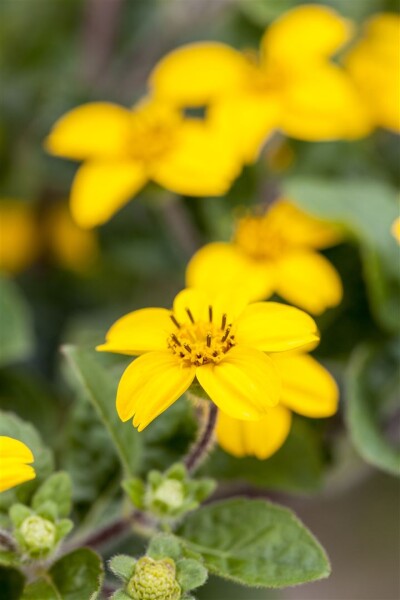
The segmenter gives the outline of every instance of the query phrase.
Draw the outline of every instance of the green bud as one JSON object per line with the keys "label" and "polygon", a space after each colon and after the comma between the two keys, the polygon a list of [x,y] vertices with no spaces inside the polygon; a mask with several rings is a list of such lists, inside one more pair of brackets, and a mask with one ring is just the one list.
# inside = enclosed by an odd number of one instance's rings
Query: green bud
{"label": "green bud", "polygon": [[19,532],[27,548],[32,552],[38,552],[50,550],[55,545],[56,537],[56,527],[52,522],[37,515],[31,515],[24,520],[20,527]]}
{"label": "green bud", "polygon": [[147,556],[139,559],[136,565],[134,574],[127,585],[126,591],[133,600],[180,600],[181,596],[181,589],[175,577],[176,569],[174,561],[168,558],[156,561]]}
{"label": "green bud", "polygon": [[167,506],[168,508],[173,510],[178,509],[183,505],[185,499],[185,495],[184,488],[181,482],[175,479],[166,479],[156,490],[153,496],[153,500],[161,502]]}

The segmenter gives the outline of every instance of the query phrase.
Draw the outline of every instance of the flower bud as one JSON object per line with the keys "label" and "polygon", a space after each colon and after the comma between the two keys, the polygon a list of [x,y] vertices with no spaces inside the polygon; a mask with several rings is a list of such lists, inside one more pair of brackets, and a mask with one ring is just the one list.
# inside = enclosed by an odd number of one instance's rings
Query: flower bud
{"label": "flower bud", "polygon": [[56,527],[51,521],[36,515],[30,515],[22,523],[19,529],[20,534],[27,548],[32,552],[37,552],[50,550],[54,546],[56,539]]}
{"label": "flower bud", "polygon": [[147,556],[139,559],[135,567],[135,571],[128,583],[126,591],[133,600],[179,600],[181,597],[181,589],[175,577],[176,573],[175,563],[172,559],[166,558],[159,560],[155,560]]}
{"label": "flower bud", "polygon": [[166,479],[158,488],[155,492],[153,496],[155,500],[159,501],[166,505],[170,510],[179,509],[183,504],[185,499],[185,495],[183,486],[181,482],[175,479]]}

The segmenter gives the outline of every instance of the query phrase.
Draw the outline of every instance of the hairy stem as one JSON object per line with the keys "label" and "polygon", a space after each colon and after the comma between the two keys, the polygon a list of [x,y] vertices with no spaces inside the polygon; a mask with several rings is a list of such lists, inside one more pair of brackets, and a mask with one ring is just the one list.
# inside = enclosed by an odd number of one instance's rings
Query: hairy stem
{"label": "hairy stem", "polygon": [[184,464],[189,472],[192,473],[197,469],[206,457],[208,452],[212,447],[214,443],[214,432],[216,424],[218,412],[218,409],[215,404],[208,400],[205,411],[207,411],[202,424],[200,428],[198,437],[184,460]]}

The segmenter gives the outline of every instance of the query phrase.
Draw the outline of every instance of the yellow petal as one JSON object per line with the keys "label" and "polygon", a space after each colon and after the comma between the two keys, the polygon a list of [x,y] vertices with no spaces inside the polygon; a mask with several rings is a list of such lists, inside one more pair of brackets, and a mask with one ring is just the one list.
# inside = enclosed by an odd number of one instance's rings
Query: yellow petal
{"label": "yellow petal", "polygon": [[282,92],[281,98],[282,106],[282,115],[281,126],[284,132],[291,137],[309,141],[344,139],[353,139],[367,135],[372,130],[372,121],[368,110],[358,91],[348,75],[338,67],[326,64],[325,66],[313,68],[290,75]]}
{"label": "yellow petal", "polygon": [[129,137],[129,129],[131,117],[131,111],[115,104],[98,102],[86,104],[78,107],[67,113],[56,122],[45,142],[45,147],[50,153],[68,158],[80,160],[91,158],[111,158],[126,155],[127,141]]}
{"label": "yellow petal", "polygon": [[189,308],[194,321],[209,321],[209,308],[212,307],[213,319],[213,323],[221,323],[224,314],[228,324],[233,321],[241,314],[249,302],[249,296],[246,288],[236,290],[233,295],[231,288],[209,292],[203,289],[187,288],[179,293],[174,300],[173,309],[174,314],[179,323],[188,323],[191,319],[188,312]]}
{"label": "yellow petal", "polygon": [[152,164],[150,175],[158,184],[178,194],[193,196],[218,196],[223,195],[228,191],[234,180],[240,173],[242,166],[240,158],[235,150],[223,134],[223,130],[215,128],[208,120],[192,119],[187,119],[182,124],[169,150],[164,153],[160,159]]}
{"label": "yellow petal", "polygon": [[308,417],[319,418],[332,416],[337,410],[339,395],[338,387],[334,379],[326,369],[310,356],[306,355],[275,355],[271,358],[279,370],[282,380],[282,392],[281,401],[285,406],[298,413]]}
{"label": "yellow petal", "polygon": [[284,237],[285,241],[292,246],[299,246],[315,248],[325,248],[339,242],[342,236],[338,227],[333,224],[318,218],[301,210],[293,201],[282,198],[273,204],[267,212],[265,217],[268,221],[268,226],[271,230],[271,234],[276,234]]}
{"label": "yellow petal", "polygon": [[291,423],[291,412],[283,406],[279,405],[269,409],[267,415],[257,421],[244,421],[232,418],[220,411],[218,417],[216,432],[219,445],[227,452],[237,457],[254,456],[261,460],[269,457],[277,451],[284,443],[290,431]]}
{"label": "yellow petal", "polygon": [[246,64],[241,54],[230,47],[220,43],[202,42],[183,46],[171,52],[161,59],[152,72],[149,81],[153,93],[157,96],[181,106],[197,106],[204,105],[220,95],[228,93],[240,86],[246,71]]}
{"label": "yellow petal", "polygon": [[35,478],[35,470],[31,466],[24,464],[9,463],[8,460],[1,464],[0,481],[0,493],[20,484]]}
{"label": "yellow petal", "polygon": [[67,204],[63,202],[54,202],[48,209],[45,215],[43,226],[43,233],[46,239],[52,258],[63,267],[78,272],[82,272],[90,268],[96,261],[99,255],[99,250],[98,241],[95,233],[96,232],[80,229],[72,218]]}
{"label": "yellow petal", "polygon": [[84,164],[78,171],[74,180],[71,193],[71,212],[78,225],[84,228],[90,228],[105,223],[137,193],[146,183],[147,177],[144,167],[139,163],[134,161],[100,162],[96,161]]}
{"label": "yellow petal", "polygon": [[285,255],[278,261],[276,270],[277,276],[276,292],[289,302],[313,314],[320,314],[328,308],[335,306],[341,302],[343,294],[341,280],[336,270],[325,257],[313,251],[301,250],[293,250]]}
{"label": "yellow petal", "polygon": [[246,420],[257,420],[267,412],[270,407],[278,403],[280,395],[280,381],[273,364],[269,357],[262,353],[252,349],[237,346],[228,351],[222,362],[216,365],[210,364],[197,367],[196,376],[200,384],[215,404],[228,415],[234,418]]}
{"label": "yellow petal", "polygon": [[23,442],[7,436],[0,436],[0,492],[7,490],[19,484],[32,479],[35,477],[34,468],[25,463],[32,463],[34,459],[32,452]]}
{"label": "yellow petal", "polygon": [[276,352],[287,351],[315,344],[319,341],[319,334],[314,320],[304,312],[296,308],[273,302],[264,302],[249,305],[243,312],[237,322],[236,337],[237,343],[266,352]]}
{"label": "yellow petal", "polygon": [[112,352],[131,355],[137,355],[151,351],[159,350],[163,350],[167,348],[167,340],[174,327],[170,317],[171,312],[163,308],[144,308],[132,312],[117,320],[109,330],[106,335],[106,342],[95,349],[101,351]]}
{"label": "yellow petal", "polygon": [[0,436],[0,460],[9,459],[15,460],[17,462],[30,463],[34,461],[33,455],[30,449],[22,442],[18,440],[11,437],[5,436]]}
{"label": "yellow petal", "polygon": [[265,64],[269,62],[287,65],[291,68],[296,67],[307,68],[307,64],[311,61],[319,61],[332,55],[351,38],[353,28],[351,22],[341,17],[332,9],[319,5],[302,5],[286,12],[269,27],[264,35],[261,45],[262,56]]}
{"label": "yellow petal", "polygon": [[20,272],[32,265],[39,253],[41,245],[40,233],[35,220],[35,216],[31,205],[18,200],[5,199],[0,201],[0,271],[11,274],[15,274]]}
{"label": "yellow petal", "polygon": [[250,300],[258,300],[263,299],[271,295],[274,288],[273,273],[264,262],[252,260],[245,255],[236,244],[218,242],[205,245],[192,257],[187,266],[186,273],[186,286],[204,290],[214,293],[221,290],[246,288]]}
{"label": "yellow petal", "polygon": [[400,133],[400,55],[399,51],[400,29],[400,19],[398,15],[389,13],[384,13],[374,17],[368,21],[365,27],[365,33],[361,40],[350,50],[345,59],[345,66],[361,92],[363,100],[368,106],[376,125],[381,126]]}
{"label": "yellow petal", "polygon": [[398,243],[400,244],[400,217],[397,217],[393,223],[392,224],[391,229],[391,233]]}
{"label": "yellow petal", "polygon": [[163,412],[185,392],[191,384],[195,375],[195,367],[182,367],[173,355],[168,351],[152,352],[141,356],[129,365],[122,377],[119,384],[116,403],[118,415],[122,421],[126,421],[133,417],[133,424],[140,432],[152,421]]}
{"label": "yellow petal", "polygon": [[279,97],[272,92],[266,92],[249,89],[245,89],[221,98],[210,106],[208,113],[210,121],[223,130],[226,138],[231,146],[236,146],[238,153],[246,163],[252,163],[256,161],[264,145],[275,130],[279,128],[281,112]]}

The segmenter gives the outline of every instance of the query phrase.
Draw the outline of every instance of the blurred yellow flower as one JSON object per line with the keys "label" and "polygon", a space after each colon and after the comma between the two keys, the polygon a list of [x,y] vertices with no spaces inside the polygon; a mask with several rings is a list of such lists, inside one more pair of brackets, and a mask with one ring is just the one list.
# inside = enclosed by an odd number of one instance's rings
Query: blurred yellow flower
{"label": "blurred yellow flower", "polygon": [[133,425],[141,431],[174,402],[190,387],[195,378],[214,403],[230,417],[246,420],[258,420],[280,401],[281,383],[278,371],[270,354],[315,346],[320,337],[313,319],[298,309],[275,303],[248,303],[247,297],[237,292],[211,296],[193,289],[185,289],[176,296],[171,311],[164,308],[148,308],[135,311],[119,319],[107,333],[106,342],[97,350],[133,355],[142,355],[129,365],[122,377],[117,392],[117,410],[122,422],[133,418]]}
{"label": "blurred yellow flower", "polygon": [[290,431],[291,423],[291,410],[306,417],[319,418],[332,416],[337,410],[339,394],[337,384],[329,372],[310,356],[305,354],[288,355],[282,354],[271,357],[280,374],[282,385],[280,404],[269,409],[267,414],[256,422],[251,422],[235,419],[220,411],[218,415],[217,428],[217,438],[220,445],[227,452],[237,457],[253,455],[260,459],[266,459],[277,451],[284,443]]}
{"label": "blurred yellow flower", "polygon": [[396,218],[392,225],[391,230],[391,232],[394,237],[399,244],[400,244],[400,217],[399,217],[397,218]]}
{"label": "blurred yellow flower", "polygon": [[32,452],[23,442],[7,436],[0,436],[0,492],[5,491],[17,485],[35,478],[36,474],[30,463],[34,462],[34,458]]}
{"label": "blurred yellow flower", "polygon": [[350,50],[345,59],[345,64],[350,74],[353,78],[361,93],[364,101],[370,111],[372,120],[375,125],[400,133],[400,18],[397,14],[383,13],[374,16],[365,23],[362,39]]}
{"label": "blurred yellow flower", "polygon": [[32,264],[37,257],[40,246],[40,241],[37,232],[37,228],[33,211],[32,206],[27,203],[21,201],[9,199],[2,199],[0,202],[0,271],[9,274],[16,274],[22,271]]}
{"label": "blurred yellow flower", "polygon": [[237,142],[246,161],[254,160],[267,137],[274,129],[279,128],[292,137],[310,141],[356,138],[367,134],[371,128],[369,116],[350,77],[340,66],[334,64],[330,59],[350,38],[353,30],[351,24],[330,8],[316,5],[302,5],[285,13],[268,28],[261,41],[260,57],[250,52],[242,54],[223,44],[208,42],[191,44],[175,50],[161,60],[150,76],[150,86],[155,95],[181,106],[209,105],[209,117],[223,128],[227,137]]}
{"label": "blurred yellow flower", "polygon": [[247,290],[252,300],[265,299],[275,292],[288,301],[314,314],[319,314],[329,307],[337,305],[342,300],[342,285],[338,274],[329,261],[314,250],[335,244],[339,238],[338,233],[334,226],[304,213],[291,202],[281,198],[263,215],[258,216],[254,215],[244,217],[238,221],[232,242],[228,243],[220,242],[208,244],[200,249],[189,262],[186,273],[186,286],[214,292],[219,289],[237,289],[243,287]]}
{"label": "blurred yellow flower", "polygon": [[67,203],[58,201],[51,204],[47,209],[44,218],[42,235],[47,247],[50,260],[67,269],[80,273],[89,269],[96,261],[99,255],[99,249],[98,242],[95,232],[86,230],[79,227],[72,218]]}
{"label": "blurred yellow flower", "polygon": [[64,115],[54,126],[45,143],[47,150],[53,154],[72,159],[85,161],[76,174],[71,191],[71,211],[74,218],[81,227],[91,228],[107,221],[151,180],[175,193],[193,196],[224,195],[241,169],[238,157],[217,128],[211,125],[208,120],[184,118],[181,112],[163,104],[149,99],[138,104],[132,110],[110,103],[92,103],[81,106]]}

